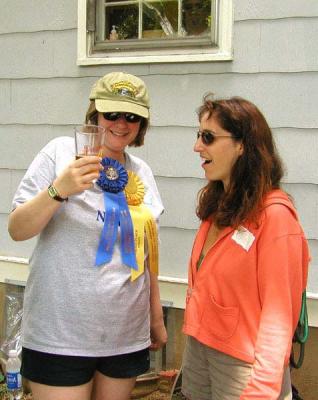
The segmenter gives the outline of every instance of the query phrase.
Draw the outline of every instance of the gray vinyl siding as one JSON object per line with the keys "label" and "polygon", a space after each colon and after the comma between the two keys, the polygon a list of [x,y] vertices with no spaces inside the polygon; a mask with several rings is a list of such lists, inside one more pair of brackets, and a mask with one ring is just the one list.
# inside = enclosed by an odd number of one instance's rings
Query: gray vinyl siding
{"label": "gray vinyl siding", "polygon": [[204,93],[212,90],[218,97],[237,95],[244,97],[256,103],[265,115],[272,129],[287,171],[284,178],[284,188],[294,197],[310,246],[312,258],[308,291],[318,293],[318,120],[317,115],[318,93],[318,1],[283,0],[279,2],[275,0],[234,0],[234,34],[233,39],[234,61],[224,62],[149,64],[78,67],[76,63],[77,39],[77,0],[57,1],[40,0],[24,3],[16,0],[4,1],[0,15],[0,51],[2,58],[0,65],[0,173],[1,185],[0,208],[0,255],[29,257],[36,240],[14,243],[7,235],[7,220],[11,205],[11,199],[19,181],[34,156],[44,144],[56,136],[73,134],[73,126],[82,122],[88,103],[88,96],[91,85],[99,77],[110,71],[121,70],[140,76],[148,85],[152,101],[151,128],[146,137],[145,147],[131,151],[143,158],[152,166],[166,209],[161,222],[161,254],[160,259],[161,275],[186,279],[191,245],[198,223],[194,213],[197,192],[205,184],[199,158],[192,150],[197,124],[195,109],[199,106]]}

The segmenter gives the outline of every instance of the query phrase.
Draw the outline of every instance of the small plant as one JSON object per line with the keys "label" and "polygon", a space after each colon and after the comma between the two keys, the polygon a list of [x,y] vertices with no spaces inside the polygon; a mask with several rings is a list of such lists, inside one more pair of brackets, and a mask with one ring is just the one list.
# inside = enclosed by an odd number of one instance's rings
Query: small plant
{"label": "small plant", "polygon": [[118,37],[120,40],[138,37],[138,28],[137,23],[136,16],[132,14],[130,14],[125,17],[126,18],[122,18],[122,21],[117,24],[117,29]]}

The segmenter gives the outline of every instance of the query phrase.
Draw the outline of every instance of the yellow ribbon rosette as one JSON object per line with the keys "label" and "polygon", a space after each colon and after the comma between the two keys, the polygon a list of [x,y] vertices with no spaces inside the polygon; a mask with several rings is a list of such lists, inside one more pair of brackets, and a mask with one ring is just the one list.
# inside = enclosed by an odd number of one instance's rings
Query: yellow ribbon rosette
{"label": "yellow ribbon rosette", "polygon": [[128,175],[128,182],[124,190],[131,217],[133,225],[136,256],[138,266],[138,270],[131,269],[131,280],[133,281],[143,274],[144,270],[144,257],[145,235],[146,234],[149,257],[149,266],[151,272],[158,274],[158,237],[156,224],[149,209],[143,204],[143,202],[145,191],[143,183],[135,173],[131,171],[127,171]]}

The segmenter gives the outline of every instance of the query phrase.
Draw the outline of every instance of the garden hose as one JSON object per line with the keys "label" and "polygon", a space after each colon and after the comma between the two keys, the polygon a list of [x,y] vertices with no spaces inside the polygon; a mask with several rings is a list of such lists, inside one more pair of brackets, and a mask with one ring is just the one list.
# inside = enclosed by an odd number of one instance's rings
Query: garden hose
{"label": "garden hose", "polygon": [[301,310],[299,319],[294,335],[293,339],[293,343],[298,343],[300,347],[299,348],[299,356],[297,362],[294,357],[294,353],[293,348],[290,358],[290,363],[293,368],[297,369],[301,367],[303,363],[304,357],[305,344],[308,338],[309,331],[308,324],[308,319],[306,299],[306,291],[304,291],[302,295],[302,299]]}

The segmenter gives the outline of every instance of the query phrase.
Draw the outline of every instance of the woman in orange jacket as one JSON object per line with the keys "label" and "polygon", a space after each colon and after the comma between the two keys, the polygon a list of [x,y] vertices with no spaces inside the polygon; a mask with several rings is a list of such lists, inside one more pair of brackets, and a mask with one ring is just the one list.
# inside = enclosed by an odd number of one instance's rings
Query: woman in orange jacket
{"label": "woman in orange jacket", "polygon": [[213,100],[208,94],[198,112],[200,127],[194,149],[200,155],[208,184],[200,191],[197,214],[202,222],[195,239],[189,266],[189,282],[183,331],[188,336],[184,355],[182,392],[187,398],[193,400],[286,400],[292,398],[289,367],[289,360],[293,336],[300,312],[302,293],[306,287],[309,256],[307,243],[290,197],[279,187],[283,172],[270,129],[264,117],[255,105],[244,99],[235,97],[227,100]]}

